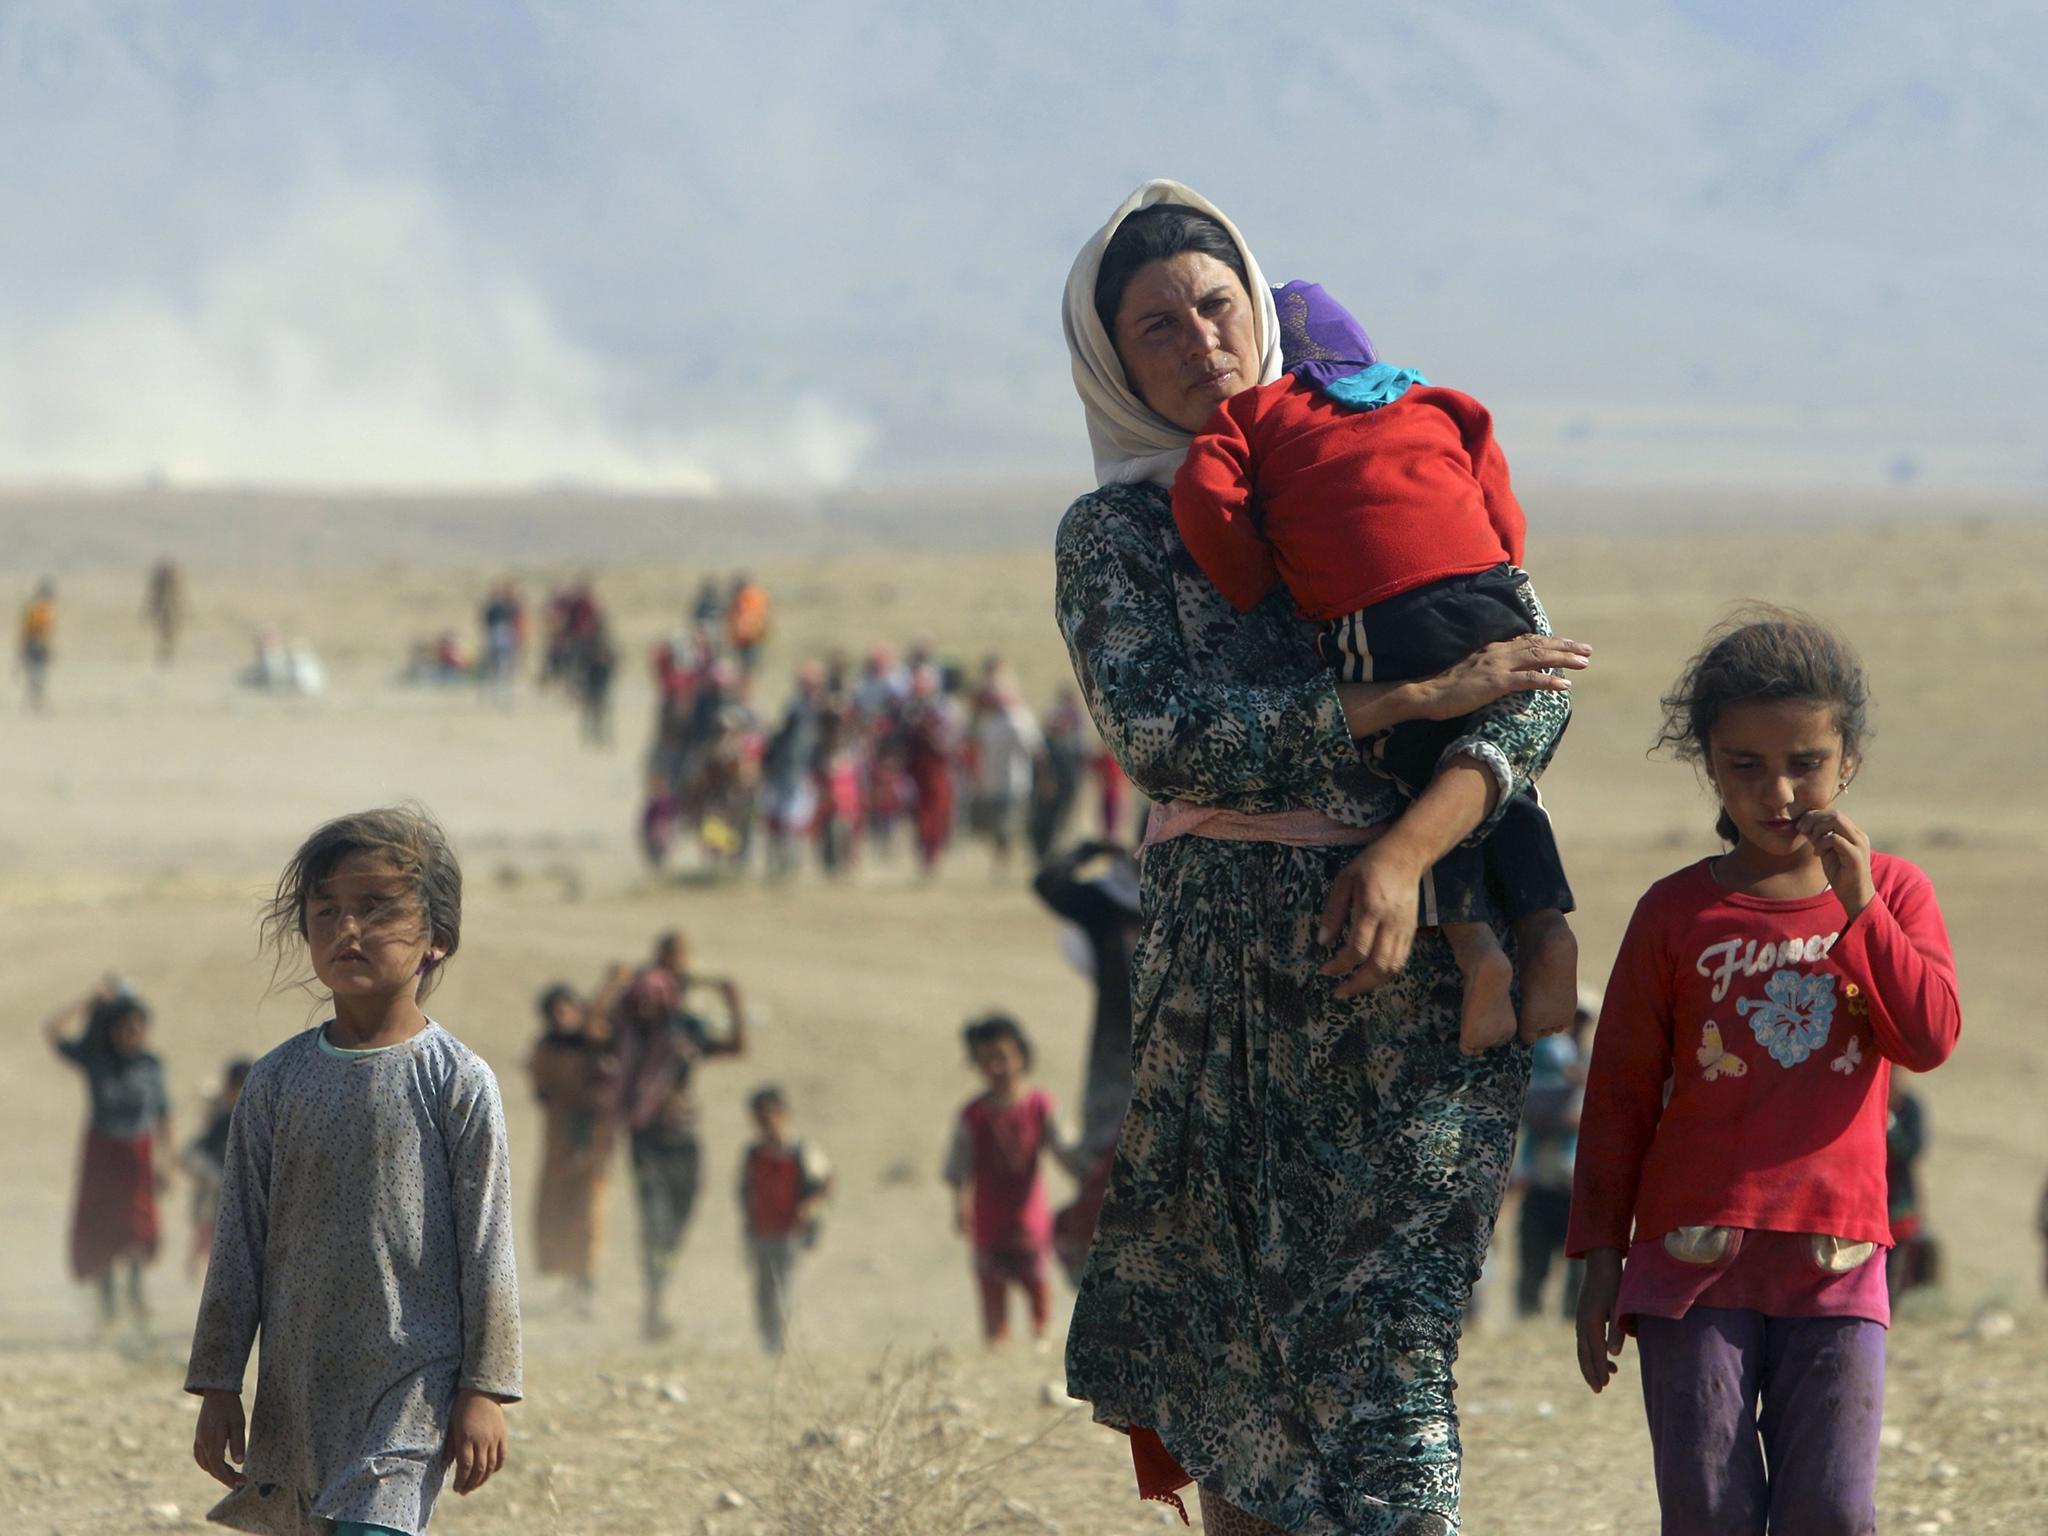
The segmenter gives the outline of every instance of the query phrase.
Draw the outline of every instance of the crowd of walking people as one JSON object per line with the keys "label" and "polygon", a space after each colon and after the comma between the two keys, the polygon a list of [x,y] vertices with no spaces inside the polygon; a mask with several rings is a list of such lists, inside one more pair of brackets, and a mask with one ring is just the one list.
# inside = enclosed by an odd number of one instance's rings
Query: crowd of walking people
{"label": "crowd of walking people", "polygon": [[922,645],[873,647],[857,664],[843,652],[802,662],[780,713],[764,714],[753,704],[749,664],[701,625],[691,635],[657,646],[653,661],[658,703],[640,826],[642,848],[650,865],[659,868],[687,841],[715,868],[736,871],[758,866],[770,878],[786,877],[810,859],[828,875],[843,875],[862,860],[909,857],[924,875],[935,873],[963,833],[987,844],[998,873],[1028,849],[1034,867],[1049,857],[1073,825],[1093,784],[1103,828],[1122,828],[1133,812],[1128,780],[1096,740],[1072,690],[1062,690],[1042,716],[1030,709],[1005,658],[991,653],[972,671]]}

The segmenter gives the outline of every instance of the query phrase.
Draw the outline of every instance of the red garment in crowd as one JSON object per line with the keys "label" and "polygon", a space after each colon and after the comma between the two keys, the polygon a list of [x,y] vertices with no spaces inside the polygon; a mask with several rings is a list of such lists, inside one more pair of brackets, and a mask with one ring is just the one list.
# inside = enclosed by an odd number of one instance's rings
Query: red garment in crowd
{"label": "red garment in crowd", "polygon": [[906,766],[916,797],[915,823],[920,856],[926,867],[934,865],[950,841],[955,821],[955,791],[954,774],[944,722],[934,714],[915,722],[909,740]]}
{"label": "red garment in crowd", "polygon": [[1032,1089],[1008,1105],[999,1106],[983,1095],[963,1108],[960,1119],[968,1141],[972,1186],[972,1246],[978,1254],[1044,1252],[1052,1240],[1052,1217],[1039,1167],[1048,1144],[1055,1112],[1052,1099],[1042,1090]]}
{"label": "red garment in crowd", "polygon": [[750,1147],[744,1172],[748,1236],[760,1238],[789,1237],[799,1229],[798,1212],[805,1194],[805,1176],[798,1147],[791,1145],[777,1146],[761,1140]]}
{"label": "red garment in crowd", "polygon": [[1885,1138],[1890,1064],[1925,1072],[1948,1058],[1961,1024],[1954,962],[1932,884],[1911,862],[1877,852],[1871,858],[1877,896],[1851,921],[1831,889],[1809,899],[1769,900],[1724,890],[1706,859],[1656,883],[1639,902],[1615,962],[1600,1013],[1582,1114],[1567,1251],[1574,1256],[1661,1237],[1678,1226],[1709,1225],[1824,1235],[1889,1245]]}
{"label": "red garment in crowd", "polygon": [[1173,511],[1183,542],[1219,590],[1240,611],[1249,610],[1283,580],[1303,613],[1316,620],[1334,620],[1437,580],[1522,562],[1525,524],[1485,407],[1458,391],[1419,384],[1377,409],[1359,410],[1334,402],[1313,385],[1289,376],[1235,395],[1220,405],[1195,439],[1173,483]]}
{"label": "red garment in crowd", "polygon": [[1126,836],[1125,811],[1130,781],[1115,757],[1105,749],[1094,755],[1093,766],[1098,777],[1103,837],[1118,842]]}
{"label": "red garment in crowd", "polygon": [[76,1279],[94,1278],[123,1257],[154,1258],[159,1240],[159,1218],[153,1174],[153,1137],[149,1132],[127,1139],[88,1129],[84,1142],[79,1187],[70,1240],[71,1268]]}

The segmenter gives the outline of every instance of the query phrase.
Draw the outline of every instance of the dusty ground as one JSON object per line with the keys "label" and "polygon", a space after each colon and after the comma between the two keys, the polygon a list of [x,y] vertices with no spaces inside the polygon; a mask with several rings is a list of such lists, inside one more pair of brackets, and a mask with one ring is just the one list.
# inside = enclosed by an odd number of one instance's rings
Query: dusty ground
{"label": "dusty ground", "polygon": [[[13,1530],[85,1536],[192,1525],[210,1500],[187,1454],[192,1409],[177,1390],[195,1290],[173,1253],[152,1272],[157,1330],[149,1341],[99,1344],[61,1257],[81,1107],[77,1084],[34,1038],[39,1019],[111,968],[131,977],[156,1004],[184,1133],[223,1057],[261,1050],[307,1019],[305,998],[266,996],[251,920],[257,896],[302,832],[331,812],[408,793],[436,807],[458,837],[471,883],[465,943],[434,1008],[506,1081],[525,1208],[539,1131],[520,1073],[535,992],[557,976],[584,983],[667,924],[688,928],[706,965],[741,976],[761,1012],[755,1060],[706,1069],[707,1191],[681,1280],[687,1301],[680,1337],[654,1352],[636,1344],[630,1216],[615,1184],[600,1320],[578,1323],[533,1276],[528,1289],[529,1403],[513,1411],[513,1464],[477,1498],[443,1505],[450,1532],[1120,1531],[1164,1528],[1130,1497],[1121,1445],[1057,1398],[1057,1357],[984,1358],[975,1346],[968,1280],[934,1177],[950,1111],[972,1089],[952,1037],[968,1011],[1001,1003],[1036,1029],[1047,1086],[1072,1098],[1087,997],[1027,893],[964,855],[929,889],[886,864],[839,888],[809,878],[782,892],[648,881],[629,839],[646,697],[636,660],[693,591],[699,568],[636,564],[647,530],[611,547],[601,509],[587,514],[585,552],[625,629],[618,750],[585,752],[559,702],[526,694],[510,709],[392,686],[407,639],[469,620],[485,582],[513,565],[537,587],[543,574],[481,508],[439,528],[437,561],[291,564],[286,537],[189,556],[195,624],[175,668],[149,667],[137,614],[152,542],[146,522],[79,531],[12,512],[0,597],[10,615],[44,560],[68,559],[53,712],[36,720],[0,700],[0,1517]],[[1893,1330],[1883,1531],[2037,1532],[2048,1525],[2048,1335],[2030,1214],[2048,1164],[2047,1065],[2033,961],[2048,816],[2031,790],[2044,744],[2034,671],[2047,536],[2040,523],[1538,540],[1531,557],[1560,628],[1600,648],[1560,761],[1546,785],[1575,874],[1588,979],[1598,981],[1642,886],[1708,847],[1711,816],[1687,769],[1644,759],[1657,692],[1721,606],[1745,593],[1799,601],[1837,622],[1864,648],[1877,692],[1879,733],[1852,802],[1881,845],[1922,862],[1939,887],[1963,966],[1967,1030],[1956,1061],[1924,1083],[1935,1138],[1926,1177],[1951,1266],[1945,1290]],[[1598,1402],[1577,1385],[1562,1328],[1509,1325],[1496,1298],[1462,1361],[1469,1530],[1537,1535],[1653,1529],[1647,1453],[1631,1374]],[[759,558],[784,615],[767,686],[807,651],[922,635],[964,655],[1007,649],[1037,697],[1063,679],[1043,553]],[[778,1373],[753,1353],[730,1198],[746,1088],[769,1077],[788,1085],[804,1128],[835,1154],[843,1191],[826,1240],[805,1270],[799,1349]],[[268,621],[316,642],[335,679],[323,701],[259,699],[232,686],[252,627]]]}

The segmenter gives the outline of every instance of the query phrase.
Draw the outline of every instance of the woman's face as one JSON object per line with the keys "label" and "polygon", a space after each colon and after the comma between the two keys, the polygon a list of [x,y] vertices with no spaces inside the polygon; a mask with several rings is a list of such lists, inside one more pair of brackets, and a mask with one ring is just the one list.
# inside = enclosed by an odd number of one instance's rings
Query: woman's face
{"label": "woman's face", "polygon": [[1253,307],[1242,283],[1230,267],[1203,253],[1185,252],[1144,266],[1132,276],[1123,293],[1112,337],[1130,385],[1155,413],[1189,433],[1198,432],[1219,402],[1257,383],[1260,364]]}

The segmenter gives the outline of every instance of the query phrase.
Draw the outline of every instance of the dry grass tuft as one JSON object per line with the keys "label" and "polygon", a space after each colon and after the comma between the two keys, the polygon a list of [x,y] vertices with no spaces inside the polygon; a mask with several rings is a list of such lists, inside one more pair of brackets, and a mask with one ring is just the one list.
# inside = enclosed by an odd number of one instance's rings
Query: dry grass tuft
{"label": "dry grass tuft", "polygon": [[943,1350],[900,1360],[885,1358],[856,1397],[832,1396],[815,1378],[797,1391],[802,1412],[792,1415],[788,1401],[779,1403],[772,1450],[763,1458],[755,1475],[763,1536],[953,1536],[1006,1531],[1058,1532],[1058,1523],[1002,1491],[1025,1478],[1051,1430],[1019,1444],[983,1430],[973,1405],[960,1396]]}

